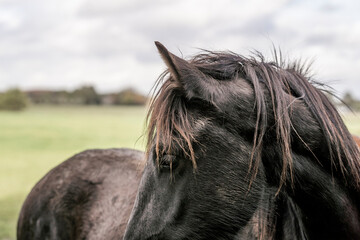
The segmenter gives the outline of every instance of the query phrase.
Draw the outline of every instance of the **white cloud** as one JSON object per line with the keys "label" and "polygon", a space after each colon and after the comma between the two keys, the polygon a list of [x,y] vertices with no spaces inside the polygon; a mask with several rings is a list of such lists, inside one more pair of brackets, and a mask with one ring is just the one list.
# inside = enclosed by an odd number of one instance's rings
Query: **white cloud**
{"label": "white cloud", "polygon": [[258,49],[268,53],[272,43],[279,45],[289,57],[316,58],[314,70],[321,79],[339,80],[340,84],[334,86],[342,91],[349,89],[360,88],[359,74],[360,64],[360,51],[358,47],[360,40],[360,18],[355,10],[360,8],[358,1],[332,1],[328,3],[317,1],[267,1],[263,0],[249,1],[226,0],[220,1],[198,0],[171,1],[161,0],[152,1],[142,0],[116,0],[98,1],[94,0],[52,1],[38,0],[30,1],[0,1],[0,90],[15,85],[25,88],[74,88],[82,84],[94,84],[100,91],[110,91],[131,85],[144,92],[148,92],[156,78],[164,67],[153,44],[154,39],[161,41],[171,50],[177,54],[192,55],[200,48],[215,50],[230,50],[245,54],[252,49]]}

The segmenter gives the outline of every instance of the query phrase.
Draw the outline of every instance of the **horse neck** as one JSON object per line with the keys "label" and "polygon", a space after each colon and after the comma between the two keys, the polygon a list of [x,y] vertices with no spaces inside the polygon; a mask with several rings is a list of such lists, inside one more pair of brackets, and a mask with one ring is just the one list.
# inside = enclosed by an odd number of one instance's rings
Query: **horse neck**
{"label": "horse neck", "polygon": [[236,239],[353,239],[360,239],[360,204],[360,192],[348,186],[343,178],[334,175],[324,168],[319,162],[329,160],[329,155],[322,155],[323,159],[314,159],[311,154],[297,153],[293,152],[292,171],[292,178],[288,173],[288,179],[279,191],[279,182],[282,167],[281,164],[281,155],[279,150],[276,146],[272,146],[265,149],[262,163],[264,167],[267,181],[265,184],[263,198],[258,210],[245,228],[238,235]]}
{"label": "horse neck", "polygon": [[264,190],[263,197],[258,209],[248,223],[234,239],[235,240],[240,240],[244,239],[251,240],[293,240],[308,239],[306,233],[306,229],[304,225],[302,213],[300,209],[293,199],[283,192],[277,195],[277,188],[270,187],[265,189]]}
{"label": "horse neck", "polygon": [[259,208],[245,227],[233,240],[240,240],[244,239],[253,240],[287,240],[320,239],[359,239],[360,235],[358,210],[350,198],[344,191],[330,187],[316,193],[310,194],[294,191],[291,195],[283,191],[275,196],[277,189],[273,188],[269,188],[266,193]]}
{"label": "horse neck", "polygon": [[275,199],[271,211],[276,211],[277,216],[273,223],[275,227],[274,235],[276,239],[360,239],[359,197],[360,195],[358,191],[348,187],[342,178],[335,177],[319,165],[318,162],[310,157],[293,153],[293,179],[288,181],[279,194],[272,195]]}

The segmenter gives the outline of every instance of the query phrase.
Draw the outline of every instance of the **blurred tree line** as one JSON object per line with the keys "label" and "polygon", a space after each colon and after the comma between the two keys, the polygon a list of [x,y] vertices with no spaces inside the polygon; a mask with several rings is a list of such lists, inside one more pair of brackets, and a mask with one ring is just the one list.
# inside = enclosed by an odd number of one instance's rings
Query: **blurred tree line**
{"label": "blurred tree line", "polygon": [[[105,94],[98,94],[93,86],[84,86],[72,91],[61,91],[39,90],[35,90],[22,92],[17,89],[11,89],[3,93],[0,93],[0,110],[23,110],[29,103],[33,104],[66,105],[144,105],[147,101],[147,97],[130,88],[115,93]],[[347,92],[340,101],[336,99],[331,95],[327,95],[332,102],[339,108],[343,108],[345,105],[355,111],[360,111],[360,100],[355,98],[351,93]]]}
{"label": "blurred tree line", "polygon": [[129,88],[116,93],[104,94],[98,94],[93,86],[84,86],[72,91],[61,91],[39,90],[26,91],[22,92],[18,89],[11,89],[3,93],[0,93],[0,109],[7,110],[23,110],[29,103],[33,104],[66,105],[143,105],[147,102],[147,98],[133,89]]}

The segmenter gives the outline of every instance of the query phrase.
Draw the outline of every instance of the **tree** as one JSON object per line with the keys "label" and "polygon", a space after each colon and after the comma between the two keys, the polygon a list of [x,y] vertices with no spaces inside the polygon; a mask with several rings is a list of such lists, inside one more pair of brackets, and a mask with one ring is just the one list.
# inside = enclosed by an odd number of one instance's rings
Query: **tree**
{"label": "tree", "polygon": [[141,94],[130,88],[128,89],[126,89],[120,92],[114,96],[114,104],[117,105],[143,105],[146,103],[147,99],[146,97]]}
{"label": "tree", "polygon": [[101,103],[101,99],[100,97],[95,90],[93,86],[84,86],[79,89],[75,90],[72,95],[78,103],[88,105],[98,105]]}
{"label": "tree", "polygon": [[58,91],[46,90],[30,90],[32,91],[27,91],[25,92],[30,102],[36,104],[71,104],[71,93],[68,92],[63,90]]}
{"label": "tree", "polygon": [[27,100],[25,95],[18,89],[11,89],[0,95],[0,109],[16,111],[23,110],[27,105]]}

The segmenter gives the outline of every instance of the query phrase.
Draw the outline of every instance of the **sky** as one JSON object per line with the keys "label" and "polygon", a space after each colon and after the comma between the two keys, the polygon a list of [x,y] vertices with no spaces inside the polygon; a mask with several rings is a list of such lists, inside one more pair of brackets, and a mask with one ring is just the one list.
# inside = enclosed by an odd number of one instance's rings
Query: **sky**
{"label": "sky", "polygon": [[254,0],[250,1],[234,0],[183,0],[179,1],[163,0],[70,0],[0,0],[0,91],[16,87],[26,90],[41,89],[60,89],[71,90],[84,85],[93,85],[101,93],[118,91],[124,88],[132,87],[145,94],[149,92],[158,76],[165,68],[154,45],[154,41],[159,41],[175,54],[186,58],[200,52],[203,49],[219,51],[228,50],[247,56],[254,50],[260,50],[270,61],[272,45],[281,48],[284,56],[290,60],[301,59],[314,62],[312,68],[316,79],[328,84],[341,95],[348,91],[360,99],[360,1],[356,0],[321,1],[317,0]]}

